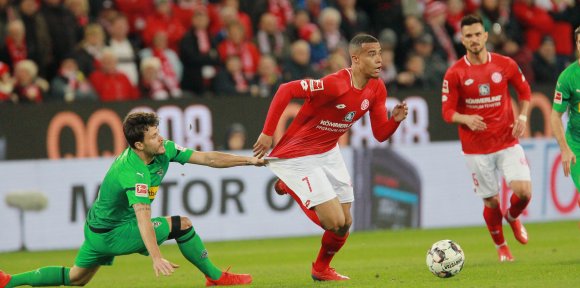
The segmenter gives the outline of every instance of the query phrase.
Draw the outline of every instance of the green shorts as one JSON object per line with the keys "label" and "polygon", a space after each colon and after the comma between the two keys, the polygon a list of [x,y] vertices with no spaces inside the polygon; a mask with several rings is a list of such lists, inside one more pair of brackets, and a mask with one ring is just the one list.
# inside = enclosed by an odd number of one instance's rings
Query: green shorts
{"label": "green shorts", "polygon": [[574,183],[577,190],[578,191],[580,191],[580,163],[577,161],[580,161],[580,142],[577,141],[573,139],[572,138],[570,134],[566,133],[566,140],[569,146],[574,154],[577,158],[576,163],[571,165],[571,175],[570,175]]}
{"label": "green shorts", "polygon": [[[75,261],[75,265],[82,268],[88,268],[103,265],[112,265],[115,256],[126,255],[135,253],[139,253],[147,255],[147,250],[141,236],[136,219],[117,227],[110,231],[103,233],[96,233],[90,230],[86,223],[84,229],[85,239],[77,254]],[[166,241],[169,235],[170,229],[169,225],[165,217],[158,217],[152,219],[158,245]]]}

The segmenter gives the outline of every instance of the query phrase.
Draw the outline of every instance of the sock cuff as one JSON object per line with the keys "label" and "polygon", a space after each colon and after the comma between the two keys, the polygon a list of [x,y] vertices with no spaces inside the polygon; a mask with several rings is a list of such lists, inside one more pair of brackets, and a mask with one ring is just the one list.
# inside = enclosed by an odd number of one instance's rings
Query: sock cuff
{"label": "sock cuff", "polygon": [[70,286],[70,268],[68,267],[62,267],[62,272],[61,272],[63,284],[65,286]]}
{"label": "sock cuff", "polygon": [[187,242],[188,241],[195,237],[196,233],[192,226],[190,228],[186,230],[187,232],[175,239],[178,244]]}

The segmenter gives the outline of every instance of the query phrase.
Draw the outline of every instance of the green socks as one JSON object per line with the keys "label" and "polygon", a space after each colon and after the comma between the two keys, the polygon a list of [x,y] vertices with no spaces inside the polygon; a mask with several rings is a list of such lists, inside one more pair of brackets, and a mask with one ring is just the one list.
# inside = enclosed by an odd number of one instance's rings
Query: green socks
{"label": "green socks", "polygon": [[13,275],[10,281],[5,288],[9,288],[16,287],[22,285],[27,285],[35,287],[44,286],[58,286],[63,285],[67,286],[70,285],[70,280],[69,276],[70,268],[59,266],[50,266],[41,268],[31,271]]}
{"label": "green socks", "polygon": [[184,257],[193,264],[200,270],[208,277],[214,280],[216,280],[220,278],[222,274],[222,271],[214,265],[208,257],[208,253],[201,239],[197,234],[193,228],[185,234],[176,239],[179,248]]}

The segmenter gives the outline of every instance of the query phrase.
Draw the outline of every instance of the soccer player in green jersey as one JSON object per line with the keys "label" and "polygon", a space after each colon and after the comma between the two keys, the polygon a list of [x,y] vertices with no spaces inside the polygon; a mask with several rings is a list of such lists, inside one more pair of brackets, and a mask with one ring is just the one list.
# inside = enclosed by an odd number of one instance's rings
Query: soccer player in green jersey
{"label": "soccer player in green jersey", "polygon": [[[560,74],[556,85],[551,116],[551,123],[552,129],[561,151],[561,159],[564,173],[566,177],[570,175],[577,189],[580,191],[580,165],[576,165],[576,158],[580,153],[580,26],[574,32],[577,51],[579,55],[579,59],[570,65]],[[562,114],[569,108],[569,118],[566,133],[564,133],[564,128],[562,122]],[[580,207],[580,198],[578,204]]]}
{"label": "soccer player in green jersey", "polygon": [[247,165],[262,166],[266,163],[261,159],[218,152],[200,152],[184,148],[162,137],[158,130],[159,118],[153,113],[138,112],[129,114],[124,120],[123,127],[125,137],[130,146],[117,157],[104,178],[97,199],[89,211],[84,229],[85,240],[78,252],[73,268],[52,266],[40,268],[29,272],[12,275],[0,272],[0,288],[9,288],[23,285],[38,286],[83,286],[89,282],[102,265],[112,265],[115,256],[139,253],[151,256],[155,275],[171,275],[178,266],[164,258],[159,248],[160,244],[170,239],[175,239],[182,254],[206,276],[206,286],[250,284],[252,280],[250,274],[236,274],[220,270],[210,260],[201,238],[193,228],[191,220],[184,216],[159,217],[151,218],[151,203],[155,198],[158,187],[166,173],[170,162],[198,164],[216,168],[221,168]]}

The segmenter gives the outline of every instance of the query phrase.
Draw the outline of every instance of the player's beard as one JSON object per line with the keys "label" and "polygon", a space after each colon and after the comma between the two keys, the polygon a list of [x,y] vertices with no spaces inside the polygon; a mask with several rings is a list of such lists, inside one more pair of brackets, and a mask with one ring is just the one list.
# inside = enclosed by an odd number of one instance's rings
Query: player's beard
{"label": "player's beard", "polygon": [[474,47],[472,46],[471,46],[468,48],[467,49],[471,54],[478,55],[484,50],[484,45],[478,45]]}

